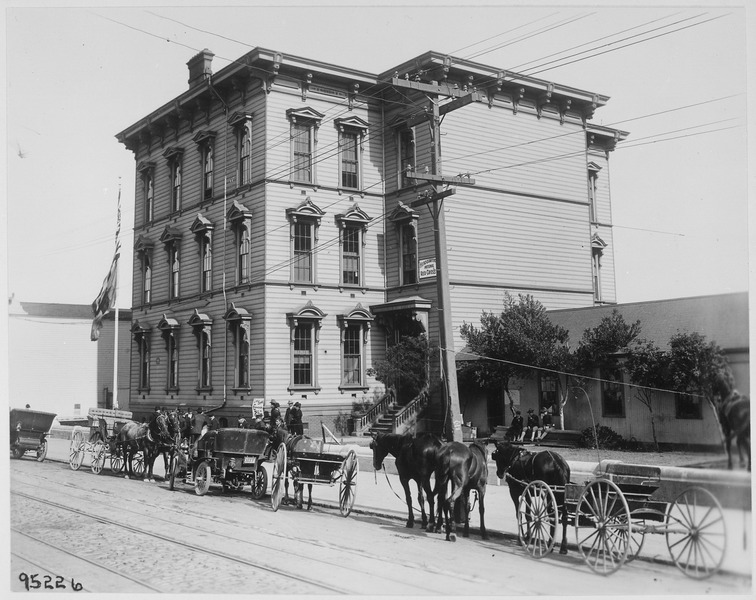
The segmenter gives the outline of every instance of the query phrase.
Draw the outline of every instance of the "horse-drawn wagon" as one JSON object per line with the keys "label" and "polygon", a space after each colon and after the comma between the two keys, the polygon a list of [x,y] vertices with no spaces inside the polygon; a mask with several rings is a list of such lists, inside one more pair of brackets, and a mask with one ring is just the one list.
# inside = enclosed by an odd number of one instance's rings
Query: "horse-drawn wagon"
{"label": "horse-drawn wagon", "polygon": [[205,495],[212,484],[220,484],[223,490],[240,490],[249,484],[253,499],[260,499],[267,490],[267,473],[262,465],[270,456],[271,448],[267,431],[254,429],[223,428],[207,432],[203,438],[196,443],[196,457],[188,444],[182,444],[170,462],[169,489],[174,490],[177,479],[193,486],[197,495]]}
{"label": "horse-drawn wagon", "polygon": [[301,435],[291,436],[280,442],[272,460],[271,502],[273,510],[277,511],[283,500],[287,479],[293,481],[298,507],[302,505],[303,486],[308,484],[309,494],[308,509],[312,503],[311,493],[312,485],[325,485],[332,486],[339,483],[339,506],[341,514],[345,517],[349,515],[354,505],[359,467],[355,449],[348,445],[326,443],[324,427],[323,441]]}
{"label": "horse-drawn wagon", "polygon": [[[89,426],[89,431],[87,435],[82,427],[75,426],[72,432],[69,453],[69,465],[72,470],[78,470],[81,466],[86,455],[90,455],[91,471],[96,474],[101,473],[107,460],[109,460],[111,472],[120,473],[124,466],[123,450],[118,442],[118,434],[120,430],[132,417],[132,412],[110,409],[90,409],[88,416]],[[145,463],[142,453],[134,457],[133,464],[134,472],[140,476],[144,473]]]}
{"label": "horse-drawn wagon", "polygon": [[22,458],[26,452],[31,451],[35,452],[37,461],[42,462],[46,458],[48,447],[47,435],[57,414],[27,409],[10,409],[10,450],[13,458]]}
{"label": "horse-drawn wagon", "polygon": [[640,553],[646,534],[663,534],[672,562],[690,578],[704,579],[717,572],[724,558],[726,539],[725,523],[721,505],[711,492],[701,487],[689,487],[670,501],[653,497],[661,485],[660,467],[632,465],[611,461],[603,461],[594,478],[581,484],[569,483],[563,486],[548,485],[541,480],[530,481],[520,497],[517,511],[519,540],[530,556],[541,558],[550,552],[553,547],[560,514],[575,528],[578,549],[586,563],[593,571],[605,575],[611,574]]}

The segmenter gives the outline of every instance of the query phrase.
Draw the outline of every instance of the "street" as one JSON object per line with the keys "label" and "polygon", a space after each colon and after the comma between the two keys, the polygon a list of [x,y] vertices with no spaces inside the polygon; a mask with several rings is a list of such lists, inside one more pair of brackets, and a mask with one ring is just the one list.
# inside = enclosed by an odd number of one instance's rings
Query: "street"
{"label": "street", "polygon": [[[11,497],[11,590],[22,591],[29,585],[59,587],[59,591],[115,592],[397,595],[529,595],[626,594],[650,595],[749,594],[751,579],[724,572],[704,581],[691,580],[669,564],[636,560],[609,577],[594,575],[575,551],[564,557],[554,553],[539,561],[527,556],[513,537],[490,529],[495,520],[489,522],[491,539],[483,542],[478,535],[477,509],[473,517],[471,538],[449,543],[442,536],[404,527],[404,519],[357,510],[344,519],[335,507],[338,488],[320,487],[317,498],[331,498],[334,507],[318,502],[312,513],[285,506],[273,513],[268,496],[254,502],[247,491],[224,495],[218,486],[201,498],[187,485],[170,492],[167,483],[126,480],[107,471],[95,476],[88,468],[73,473],[65,462],[37,462],[29,458],[10,461]],[[488,503],[488,516],[512,506]],[[361,473],[360,486],[374,482],[372,473]]]}

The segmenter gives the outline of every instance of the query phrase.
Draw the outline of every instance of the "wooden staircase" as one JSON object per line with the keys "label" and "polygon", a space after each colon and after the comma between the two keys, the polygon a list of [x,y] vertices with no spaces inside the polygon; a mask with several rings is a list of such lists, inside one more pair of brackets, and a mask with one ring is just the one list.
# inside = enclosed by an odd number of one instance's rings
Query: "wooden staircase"
{"label": "wooden staircase", "polygon": [[397,413],[399,413],[404,407],[398,405],[394,403],[387,408],[386,412],[381,415],[368,429],[368,433],[394,433],[394,421]]}

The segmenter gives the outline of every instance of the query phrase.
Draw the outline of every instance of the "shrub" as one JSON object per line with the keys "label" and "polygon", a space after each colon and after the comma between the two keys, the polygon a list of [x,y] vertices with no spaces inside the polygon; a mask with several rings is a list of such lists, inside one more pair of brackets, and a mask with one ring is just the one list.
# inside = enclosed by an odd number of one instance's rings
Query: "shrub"
{"label": "shrub", "polygon": [[596,427],[589,427],[583,430],[580,439],[580,446],[587,448],[598,448],[606,450],[614,450],[625,449],[628,444],[620,435],[609,427],[598,424]]}

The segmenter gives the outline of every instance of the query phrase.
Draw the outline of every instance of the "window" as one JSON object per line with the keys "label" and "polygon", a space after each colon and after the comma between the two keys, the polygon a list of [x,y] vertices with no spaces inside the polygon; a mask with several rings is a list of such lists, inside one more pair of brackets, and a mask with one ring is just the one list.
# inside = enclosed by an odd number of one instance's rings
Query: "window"
{"label": "window", "polygon": [[305,306],[295,312],[287,314],[291,329],[291,377],[290,390],[310,390],[319,391],[317,379],[317,349],[322,319],[327,315],[309,301]]}
{"label": "window", "polygon": [[169,300],[176,300],[180,298],[180,241],[182,236],[179,230],[173,227],[167,226],[161,236],[161,241],[164,245],[168,256],[168,267],[169,279],[168,284]]}
{"label": "window", "polygon": [[171,213],[179,212],[181,209],[182,192],[181,194],[182,176],[182,162],[183,150],[180,148],[170,147],[163,154],[168,161],[170,179],[171,199]]}
{"label": "window", "polygon": [[245,308],[237,308],[232,301],[224,317],[232,334],[233,342],[235,350],[235,366],[234,389],[241,390],[250,390],[250,343],[251,321],[252,316]]}
{"label": "window", "polygon": [[252,156],[252,113],[242,112],[236,112],[228,120],[230,126],[233,127],[236,139],[237,175],[237,187],[250,184],[252,176],[251,170],[252,166],[251,160]]}
{"label": "window", "polygon": [[207,131],[200,131],[194,136],[193,140],[197,145],[198,150],[200,154],[201,164],[202,181],[201,190],[201,200],[209,200],[213,198],[214,170],[214,148],[215,132]]}
{"label": "window", "polygon": [[317,242],[317,236],[320,219],[324,213],[308,199],[295,209],[287,209],[287,215],[291,224],[291,255],[292,259],[290,277],[292,283],[316,283],[315,249]]}
{"label": "window", "polygon": [[141,301],[142,305],[149,305],[152,301],[152,277],[153,273],[152,262],[153,243],[145,238],[144,236],[140,235],[135,242],[134,251],[141,268]]}
{"label": "window", "polygon": [[602,260],[603,252],[607,245],[598,235],[594,234],[592,238],[592,271],[593,287],[594,301],[598,303],[602,301],[601,261]]}
{"label": "window", "polygon": [[251,243],[251,222],[252,212],[237,201],[234,201],[227,213],[227,219],[234,234],[235,243],[236,277],[236,285],[248,284],[251,280],[251,267],[250,263]]}
{"label": "window", "polygon": [[308,107],[300,110],[291,109],[287,110],[287,116],[290,120],[291,156],[291,181],[303,183],[316,183],[314,166],[315,162],[314,158],[317,141],[317,129],[324,115]]}
{"label": "window", "polygon": [[625,416],[624,395],[624,389],[622,379],[622,371],[618,368],[605,368],[600,370],[601,383],[602,417],[616,417],[621,418]]}
{"label": "window", "polygon": [[131,330],[132,335],[137,348],[136,352],[138,361],[138,380],[137,384],[139,393],[150,391],[150,346],[149,341],[150,331],[150,327],[140,323],[139,321],[135,321],[132,325]]}
{"label": "window", "polygon": [[214,225],[206,218],[202,214],[198,214],[190,228],[195,235],[199,246],[199,251],[201,267],[200,280],[200,293],[206,293],[211,292],[213,288],[213,273],[212,269],[213,265],[212,246]]}
{"label": "window", "polygon": [[359,389],[367,389],[365,377],[365,350],[367,345],[368,335],[373,317],[371,313],[358,304],[350,313],[337,317],[341,331],[341,342],[342,354],[341,358],[342,372],[340,388]]}
{"label": "window", "polygon": [[142,183],[143,209],[144,219],[144,223],[151,223],[154,219],[154,174],[155,164],[151,162],[145,162],[140,164],[137,168],[141,175]]}
{"label": "window", "polygon": [[179,382],[178,378],[179,372],[179,363],[178,340],[179,324],[177,320],[164,314],[157,326],[165,342],[166,354],[166,393],[178,392],[179,388]]}
{"label": "window", "polygon": [[681,394],[677,393],[675,396],[675,406],[676,418],[681,419],[702,419],[703,417],[701,397],[687,394]]}
{"label": "window", "polygon": [[340,228],[341,266],[341,279],[340,284],[346,286],[364,286],[363,275],[363,250],[365,243],[365,231],[371,219],[356,203],[346,213],[337,215],[336,220]]}
{"label": "window", "polygon": [[212,353],[211,332],[212,320],[205,314],[200,313],[196,308],[188,322],[192,329],[197,341],[198,356],[197,373],[197,391],[212,391],[211,383],[212,363]]}
{"label": "window", "polygon": [[414,130],[410,128],[401,130],[398,134],[399,138],[399,163],[398,167],[400,176],[399,181],[400,187],[406,187],[411,185],[411,181],[406,175],[407,169],[414,169],[416,162],[415,149]]}
{"label": "window", "polygon": [[590,212],[589,217],[591,222],[598,222],[598,201],[597,186],[598,174],[602,167],[591,161],[588,165],[588,182],[589,204],[589,210]]}
{"label": "window", "polygon": [[539,374],[538,380],[539,386],[539,408],[546,408],[550,410],[559,404],[558,391],[558,381],[557,376],[545,374]]}
{"label": "window", "polygon": [[395,223],[397,236],[399,285],[415,284],[418,280],[417,236],[417,230],[418,215],[400,201],[398,205],[388,218]]}
{"label": "window", "polygon": [[335,123],[339,131],[339,146],[340,160],[339,164],[340,176],[339,187],[350,189],[362,189],[361,159],[363,138],[367,128],[367,122],[354,116],[348,118],[336,119]]}

